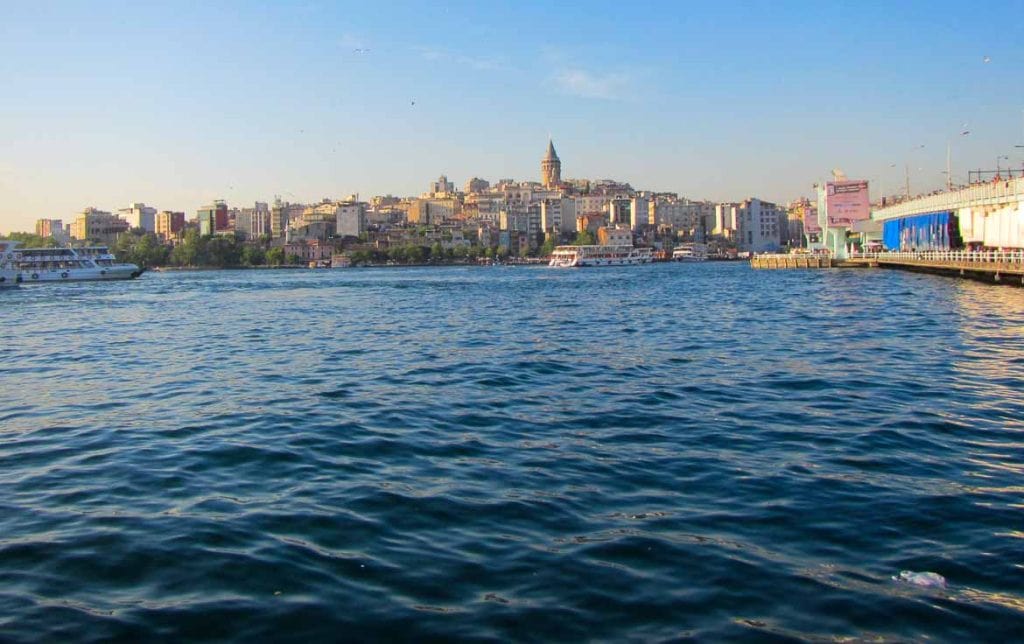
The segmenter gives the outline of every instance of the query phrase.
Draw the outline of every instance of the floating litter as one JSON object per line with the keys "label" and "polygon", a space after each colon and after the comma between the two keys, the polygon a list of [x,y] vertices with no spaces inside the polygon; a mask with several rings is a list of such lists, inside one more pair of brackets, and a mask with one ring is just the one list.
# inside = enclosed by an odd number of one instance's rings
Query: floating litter
{"label": "floating litter", "polygon": [[933,572],[923,572],[901,571],[898,576],[893,577],[894,580],[926,588],[946,588],[946,579],[940,574]]}

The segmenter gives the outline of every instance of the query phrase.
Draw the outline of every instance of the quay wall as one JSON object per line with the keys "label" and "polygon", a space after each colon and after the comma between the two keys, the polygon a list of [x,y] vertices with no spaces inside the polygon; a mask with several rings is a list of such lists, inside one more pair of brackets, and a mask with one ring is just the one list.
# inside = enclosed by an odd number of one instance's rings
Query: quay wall
{"label": "quay wall", "polygon": [[760,255],[756,255],[750,259],[752,268],[759,269],[783,269],[806,268],[828,268],[832,267],[832,260],[829,256],[799,255],[764,254]]}

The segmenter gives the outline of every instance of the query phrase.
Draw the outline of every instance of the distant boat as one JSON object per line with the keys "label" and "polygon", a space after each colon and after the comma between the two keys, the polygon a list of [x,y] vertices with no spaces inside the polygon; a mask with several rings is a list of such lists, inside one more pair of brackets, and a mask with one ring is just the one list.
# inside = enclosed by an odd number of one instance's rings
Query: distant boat
{"label": "distant boat", "polygon": [[650,263],[653,259],[651,248],[640,248],[629,245],[606,246],[600,245],[588,245],[576,246],[557,246],[552,254],[549,266],[556,267],[624,266]]}
{"label": "distant boat", "polygon": [[673,250],[672,261],[688,262],[705,261],[707,258],[707,247],[702,244],[684,244]]}
{"label": "distant boat", "polygon": [[137,265],[128,263],[119,263],[106,246],[75,248],[19,248],[19,242],[0,242],[0,271],[11,271],[14,283],[35,283],[69,281],[123,280],[136,278],[143,272]]}

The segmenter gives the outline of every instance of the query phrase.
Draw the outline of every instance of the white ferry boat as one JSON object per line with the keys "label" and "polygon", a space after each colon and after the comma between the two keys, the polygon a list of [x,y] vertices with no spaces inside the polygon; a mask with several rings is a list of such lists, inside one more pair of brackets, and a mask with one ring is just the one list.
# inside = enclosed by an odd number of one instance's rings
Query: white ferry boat
{"label": "white ferry boat", "polygon": [[555,267],[621,266],[626,265],[644,264],[652,262],[652,252],[650,248],[641,248],[628,245],[590,245],[574,246],[559,246],[554,249],[548,266]]}
{"label": "white ferry boat", "polygon": [[686,262],[703,261],[707,260],[707,247],[702,244],[684,244],[673,250],[672,259],[674,261]]}
{"label": "white ferry boat", "polygon": [[13,282],[20,283],[132,279],[138,277],[142,272],[136,264],[118,263],[114,255],[110,253],[107,247],[63,248],[20,248],[18,242],[2,242],[4,246],[0,253],[0,271],[8,271],[13,273]]}
{"label": "white ferry boat", "polygon": [[7,268],[10,259],[13,253],[13,249],[17,242],[0,241],[0,289],[7,288],[12,288],[17,286],[19,273],[11,268]]}

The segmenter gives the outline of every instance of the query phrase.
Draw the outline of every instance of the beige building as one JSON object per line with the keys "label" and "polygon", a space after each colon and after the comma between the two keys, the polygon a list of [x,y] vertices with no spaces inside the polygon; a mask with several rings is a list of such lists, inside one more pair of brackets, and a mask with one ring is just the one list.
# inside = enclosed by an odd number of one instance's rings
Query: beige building
{"label": "beige building", "polygon": [[113,214],[90,207],[85,209],[75,220],[71,225],[71,235],[74,239],[82,241],[86,240],[106,244],[113,244],[119,235],[129,230],[130,226],[128,222]]}
{"label": "beige building", "polygon": [[165,241],[168,241],[180,238],[185,228],[185,212],[162,211],[155,216],[155,231],[158,236]]}
{"label": "beige building", "polygon": [[410,205],[408,211],[408,222],[415,224],[440,224],[454,217],[457,212],[458,205],[455,199],[415,199]]}
{"label": "beige building", "polygon": [[633,245],[633,238],[632,233],[628,227],[615,227],[601,226],[597,232],[597,238],[598,244],[610,246],[629,245]]}

